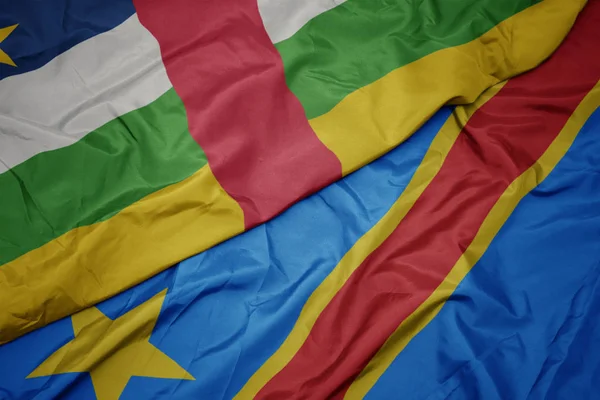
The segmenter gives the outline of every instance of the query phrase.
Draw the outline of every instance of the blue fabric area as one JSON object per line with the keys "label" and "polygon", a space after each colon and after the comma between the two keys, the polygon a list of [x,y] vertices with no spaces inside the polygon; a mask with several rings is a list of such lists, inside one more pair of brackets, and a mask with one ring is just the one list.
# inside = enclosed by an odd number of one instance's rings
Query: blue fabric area
{"label": "blue fabric area", "polygon": [[600,110],[597,110],[583,128],[569,152],[541,185],[524,198],[481,259],[458,287],[437,317],[409,343],[368,394],[367,399],[586,399],[597,398],[600,393],[600,230]]}
{"label": "blue fabric area", "polygon": [[[423,158],[433,138],[451,113],[451,108],[444,108],[404,144],[378,160],[295,205],[278,217],[265,224],[185,261],[157,276],[99,305],[99,309],[113,320],[141,304],[165,288],[169,290],[151,342],[195,377],[194,381],[132,377],[120,399],[189,398],[214,399],[233,397],[250,377],[282,343],[292,328],[306,300],[355,242],[383,216],[403,191]],[[21,338],[0,348],[0,360],[11,360],[0,364],[0,398],[15,399],[52,399],[59,393],[65,399],[93,398],[93,387],[88,374],[69,374],[29,379],[24,378],[50,355],[74,337],[70,319],[64,319]]]}
{"label": "blue fabric area", "polygon": [[[17,28],[0,44],[0,48],[14,61],[17,67],[4,64],[0,64],[0,80],[13,75],[25,73],[41,67],[57,56],[78,44],[92,37],[112,29],[122,23],[135,12],[132,0],[44,0],[8,0],[0,2],[0,29],[17,24]],[[110,1],[110,8],[106,5]]]}

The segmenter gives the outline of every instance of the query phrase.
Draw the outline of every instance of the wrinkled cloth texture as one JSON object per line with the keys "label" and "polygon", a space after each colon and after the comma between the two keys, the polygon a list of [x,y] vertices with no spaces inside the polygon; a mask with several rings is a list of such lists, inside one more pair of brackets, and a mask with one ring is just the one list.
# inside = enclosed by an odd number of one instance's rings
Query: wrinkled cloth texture
{"label": "wrinkled cloth texture", "polygon": [[[8,27],[1,48],[16,66],[0,64],[6,120],[21,122],[2,132],[0,149],[11,154],[0,177],[3,192],[0,230],[0,303],[0,341],[4,342],[104,300],[197,253],[268,220],[302,198],[386,153],[407,138],[447,102],[470,103],[490,85],[537,66],[559,46],[585,2],[556,0],[477,3],[476,7],[427,1],[416,8],[409,3],[346,1],[333,8],[308,5],[304,15],[312,16],[297,32],[274,45],[269,35],[277,37],[260,15],[272,15],[274,3],[240,0],[236,6],[180,0],[167,3],[150,0],[114,0],[114,7],[96,0],[77,3],[55,0],[60,6],[29,6],[28,2],[11,3],[0,21]],[[118,90],[126,76],[105,72],[129,68],[128,84],[136,91]],[[41,102],[46,112],[38,122],[34,119],[36,106],[22,115],[20,110]],[[9,99],[24,86],[33,102],[24,94],[13,103]],[[126,53],[105,51],[121,44],[131,46]],[[306,97],[300,91],[309,87],[323,92]],[[349,43],[359,25],[366,34]],[[36,92],[30,84],[43,81],[44,92]],[[355,50],[339,58],[336,52],[347,47]],[[140,42],[120,39],[132,34],[140,35]],[[374,43],[382,49],[369,56]],[[53,98],[73,101],[69,107]],[[152,72],[157,79],[143,79]],[[90,118],[78,118],[90,110]],[[318,47],[306,46],[307,39]]]}
{"label": "wrinkled cloth texture", "polygon": [[597,162],[600,109],[599,1],[513,0],[507,2],[318,0],[304,5],[288,0],[236,0],[235,6],[219,2],[124,0],[43,3],[29,0],[0,7],[0,332],[0,399],[99,398],[339,399],[344,398],[593,398],[598,391],[598,361],[591,355],[599,342],[597,323],[600,227]]}

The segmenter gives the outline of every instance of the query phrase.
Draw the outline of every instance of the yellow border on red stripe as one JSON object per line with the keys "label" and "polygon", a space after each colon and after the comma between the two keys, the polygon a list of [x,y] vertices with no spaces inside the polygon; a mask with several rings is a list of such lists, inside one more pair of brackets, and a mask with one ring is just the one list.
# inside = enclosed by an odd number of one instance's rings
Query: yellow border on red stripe
{"label": "yellow border on red stripe", "polygon": [[563,40],[573,24],[579,12],[585,4],[585,0],[545,0],[518,13],[502,22],[480,37],[463,45],[440,50],[393,71],[379,80],[348,95],[329,112],[311,120],[310,124],[319,138],[341,161],[343,174],[347,174],[379,157],[404,141],[443,105],[449,102],[453,104],[468,104],[474,101],[483,91],[497,83],[535,67],[551,54]]}
{"label": "yellow border on red stripe", "polygon": [[402,194],[379,222],[357,241],[328,276],[311,295],[304,306],[292,330],[280,348],[260,367],[236,396],[235,399],[247,399],[254,398],[263,386],[288,363],[300,348],[308,336],[318,317],[351,275],[371,252],[375,250],[393,232],[440,169],[448,153],[459,135],[461,130],[473,113],[497,93],[505,84],[501,83],[485,92],[473,105],[457,107],[442,127],[432,142],[420,165]]}
{"label": "yellow border on red stripe", "polygon": [[494,238],[523,197],[541,183],[564,156],[573,143],[577,135],[585,123],[600,104],[600,81],[581,102],[559,134],[535,164],[514,180],[501,196],[483,222],[472,243],[465,251],[444,280],[425,302],[420,305],[412,314],[403,321],[353,383],[345,395],[345,399],[362,399],[413,337],[425,327],[439,312],[452,293],[485,252]]}
{"label": "yellow border on red stripe", "polygon": [[214,176],[209,166],[205,165],[191,177],[156,192],[129,206],[108,220],[91,225],[77,228],[1,267],[0,272],[0,345],[25,333],[95,304],[145,280],[164,270],[179,261],[244,231],[244,216],[239,204],[226,193]]}

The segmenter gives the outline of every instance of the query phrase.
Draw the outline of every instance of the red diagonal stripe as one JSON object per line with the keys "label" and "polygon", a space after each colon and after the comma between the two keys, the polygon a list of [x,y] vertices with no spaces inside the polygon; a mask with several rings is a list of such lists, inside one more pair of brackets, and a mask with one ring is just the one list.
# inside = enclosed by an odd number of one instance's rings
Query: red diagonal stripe
{"label": "red diagonal stripe", "polygon": [[300,198],[341,177],[341,165],[336,156],[322,144],[307,122],[302,106],[286,86],[282,61],[266,33],[255,0],[208,1],[190,0],[134,0],[140,21],[158,39],[168,75],[187,110],[190,132],[205,152],[212,170],[222,186],[241,206],[244,212],[246,228],[265,221]]}
{"label": "red diagonal stripe", "polygon": [[600,78],[600,54],[599,50],[600,1],[592,1],[577,22],[572,32],[553,57],[536,70],[512,80],[493,98],[475,113],[461,133],[438,174],[389,238],[364,261],[319,317],[306,341],[288,365],[259,392],[258,399],[322,399],[341,398],[355,378],[402,321],[414,311],[439,285],[471,242],[487,214],[510,183],[534,163],[550,145],[579,103]]}

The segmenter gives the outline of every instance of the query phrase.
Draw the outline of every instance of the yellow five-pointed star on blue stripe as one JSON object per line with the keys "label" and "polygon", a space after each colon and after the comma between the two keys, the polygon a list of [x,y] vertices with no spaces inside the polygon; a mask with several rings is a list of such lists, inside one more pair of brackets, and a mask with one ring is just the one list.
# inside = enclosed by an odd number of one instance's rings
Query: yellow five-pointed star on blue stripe
{"label": "yellow five-pointed star on blue stripe", "polygon": [[[0,43],[2,43],[14,30],[18,25],[19,24],[17,24],[3,28],[0,28]],[[16,65],[9,55],[5,53],[1,48],[0,51],[0,63],[5,64],[7,64],[16,67]]]}
{"label": "yellow five-pointed star on blue stripe", "polygon": [[134,376],[193,380],[194,379],[187,371],[149,342],[149,340],[159,315],[166,293],[166,289],[139,306],[114,320],[107,317],[95,307],[89,308],[72,316],[72,321],[75,338],[56,351],[32,372],[27,378],[39,377],[65,373],[89,371],[98,400],[117,400],[125,388],[130,378]]}

